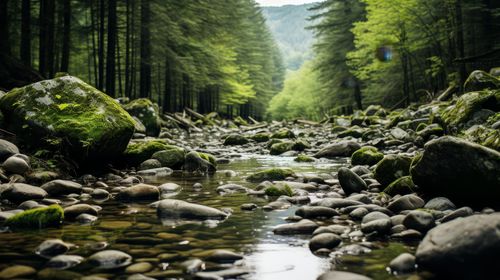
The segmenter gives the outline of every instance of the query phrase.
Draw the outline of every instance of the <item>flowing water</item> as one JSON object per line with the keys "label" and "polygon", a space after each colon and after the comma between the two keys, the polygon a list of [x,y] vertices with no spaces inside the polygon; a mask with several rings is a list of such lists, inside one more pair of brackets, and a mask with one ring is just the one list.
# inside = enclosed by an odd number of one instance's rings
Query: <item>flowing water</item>
{"label": "flowing water", "polygon": [[[237,172],[237,177],[226,177],[224,172],[219,172],[214,176],[199,177],[176,175],[160,179],[150,178],[146,183],[159,184],[171,181],[182,186],[183,190],[171,197],[218,208],[230,208],[234,211],[228,219],[218,224],[213,223],[181,224],[172,225],[158,220],[155,209],[150,208],[147,203],[120,203],[113,200],[101,202],[89,200],[84,203],[101,205],[103,209],[99,214],[99,220],[91,225],[65,223],[61,228],[0,234],[0,266],[4,267],[13,264],[25,264],[42,270],[45,266],[46,260],[34,254],[34,250],[42,241],[52,238],[58,238],[78,246],[67,253],[87,257],[104,246],[126,252],[134,258],[134,262],[146,261],[155,265],[155,270],[148,275],[152,277],[165,278],[169,277],[191,279],[183,274],[179,265],[184,261],[193,258],[202,258],[213,249],[228,249],[242,254],[246,257],[238,265],[250,268],[251,273],[242,277],[246,279],[299,279],[303,280],[314,279],[322,273],[332,268],[360,273],[378,279],[397,279],[385,270],[391,259],[403,252],[414,252],[414,247],[400,243],[377,240],[371,242],[372,252],[356,256],[345,256],[335,259],[313,255],[308,247],[309,236],[294,235],[290,236],[273,235],[272,229],[280,224],[286,223],[285,218],[294,214],[298,206],[293,206],[287,210],[266,212],[259,208],[254,211],[239,210],[242,203],[255,203],[260,207],[270,202],[265,199],[241,193],[219,195],[214,189],[222,183],[235,183],[254,188],[255,184],[245,182],[244,177],[261,169],[278,166],[291,168],[297,173],[330,173],[345,165],[346,161],[318,161],[314,163],[295,163],[293,158],[251,155],[244,155],[228,164],[219,165],[218,170],[233,170]],[[84,263],[69,270],[86,275],[97,274],[115,278],[126,278],[124,269],[100,270]],[[206,270],[220,269],[220,265],[206,263]],[[203,183],[203,190],[197,191],[192,187],[195,182]],[[326,225],[332,221],[323,221]]]}

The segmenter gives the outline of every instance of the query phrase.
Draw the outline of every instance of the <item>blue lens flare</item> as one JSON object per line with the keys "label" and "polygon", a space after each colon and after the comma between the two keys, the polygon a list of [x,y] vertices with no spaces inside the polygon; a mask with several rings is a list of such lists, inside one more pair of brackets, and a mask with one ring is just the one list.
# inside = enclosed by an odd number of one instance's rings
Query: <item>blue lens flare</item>
{"label": "blue lens flare", "polygon": [[393,50],[391,46],[382,46],[377,49],[376,54],[377,59],[378,59],[383,62],[387,62],[392,60],[393,58]]}

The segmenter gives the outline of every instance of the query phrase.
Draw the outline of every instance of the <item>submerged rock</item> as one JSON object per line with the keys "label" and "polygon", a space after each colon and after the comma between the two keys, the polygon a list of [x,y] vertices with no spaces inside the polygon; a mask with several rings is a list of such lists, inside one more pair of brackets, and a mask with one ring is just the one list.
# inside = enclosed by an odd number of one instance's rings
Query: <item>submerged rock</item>
{"label": "submerged rock", "polygon": [[282,235],[303,234],[312,234],[319,226],[319,225],[312,221],[307,219],[303,219],[296,223],[293,223],[280,225],[273,229],[273,233],[275,234]]}
{"label": "submerged rock", "polygon": [[[99,159],[108,160],[120,155],[125,149],[134,131],[134,121],[126,111],[121,108],[119,104],[110,97],[75,77],[69,76],[64,76],[55,79],[42,81],[20,88],[13,89],[0,99],[0,108],[6,119],[7,128],[15,132],[18,137],[31,145],[48,146],[58,149],[63,148],[66,153],[70,154],[73,160],[85,161],[89,159]],[[37,138],[43,141],[30,141]]]}
{"label": "submerged rock", "polygon": [[131,256],[121,251],[115,250],[106,250],[95,253],[88,258],[88,262],[103,269],[112,269],[126,266],[130,264],[132,260]]}
{"label": "submerged rock", "polygon": [[64,218],[64,213],[62,208],[58,205],[53,205],[46,207],[33,209],[24,211],[13,216],[9,218],[5,221],[5,225],[14,228],[30,228],[34,229],[50,227],[56,227],[60,226]]}
{"label": "submerged rock", "polygon": [[65,254],[74,245],[65,242],[60,239],[50,239],[43,241],[35,250],[35,254],[36,254],[45,258],[51,258],[58,255]]}
{"label": "submerged rock", "polygon": [[488,279],[493,275],[497,275],[498,271],[498,263],[500,263],[500,214],[496,213],[489,215],[475,215],[465,218],[460,218],[440,225],[429,231],[417,249],[416,255],[417,263],[420,269],[430,271],[444,277],[457,277],[461,279]]}
{"label": "submerged rock", "polygon": [[444,196],[459,204],[476,205],[486,206],[487,205],[497,205],[500,198],[500,177],[498,173],[500,169],[500,153],[494,150],[454,137],[447,136],[428,142],[425,146],[425,150],[422,156],[416,159],[412,165],[411,172],[413,180],[419,187],[420,191],[430,196]]}
{"label": "submerged rock", "polygon": [[323,274],[318,277],[317,280],[371,280],[371,278],[362,275],[349,272],[339,271],[331,271]]}
{"label": "submerged rock", "polygon": [[191,203],[180,200],[170,199],[161,200],[157,206],[157,213],[160,218],[171,219],[182,219],[205,220],[209,219],[222,220],[227,218],[228,214],[217,209],[210,207],[198,204]]}
{"label": "submerged rock", "polygon": [[158,187],[146,184],[139,184],[124,189],[117,194],[116,199],[124,201],[136,201],[143,200],[141,201],[155,200],[159,200],[160,194]]}

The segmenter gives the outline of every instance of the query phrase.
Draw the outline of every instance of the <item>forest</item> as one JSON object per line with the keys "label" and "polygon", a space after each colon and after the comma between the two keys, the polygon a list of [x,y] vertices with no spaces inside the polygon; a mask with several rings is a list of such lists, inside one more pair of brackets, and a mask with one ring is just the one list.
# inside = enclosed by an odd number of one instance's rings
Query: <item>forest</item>
{"label": "forest", "polygon": [[[90,1],[29,1],[2,1],[0,8],[1,26],[1,54],[9,57],[4,68],[25,67],[35,70],[34,77],[52,78],[58,72],[66,72],[79,77],[115,98],[125,97],[131,99],[142,97],[150,98],[166,112],[175,112],[187,107],[194,108],[201,113],[218,111],[229,116],[235,115],[263,117],[269,99],[282,88],[284,70],[280,54],[267,28],[260,9],[255,2],[250,0],[224,1],[109,1],[102,0]],[[0,87],[7,89],[24,84],[25,70],[0,73],[2,80]],[[12,72],[20,72],[21,77],[12,76]]]}
{"label": "forest", "polygon": [[153,280],[157,279],[256,280],[374,280],[499,279],[500,255],[500,0],[189,0],[0,0],[0,279],[77,280]]}

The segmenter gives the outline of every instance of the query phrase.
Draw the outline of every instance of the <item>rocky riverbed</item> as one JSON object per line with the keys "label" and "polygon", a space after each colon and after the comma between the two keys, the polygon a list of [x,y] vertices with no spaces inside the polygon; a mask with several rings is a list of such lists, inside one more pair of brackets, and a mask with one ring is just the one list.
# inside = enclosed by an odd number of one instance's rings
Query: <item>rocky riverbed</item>
{"label": "rocky riverbed", "polygon": [[[63,77],[13,91],[0,98],[3,128],[15,132],[15,138],[8,134],[0,142],[1,186],[0,278],[75,279],[395,279],[401,278],[422,279],[486,279],[498,274],[497,264],[500,260],[500,209],[499,91],[489,90],[467,93],[455,99],[389,112],[376,105],[352,116],[336,116],[321,123],[307,121],[258,123],[249,124],[239,118],[233,121],[191,113],[191,117],[175,115],[161,117],[153,104],[146,100],[121,106],[76,78]],[[92,94],[91,105],[80,107]],[[28,137],[44,135],[43,142]]]}

